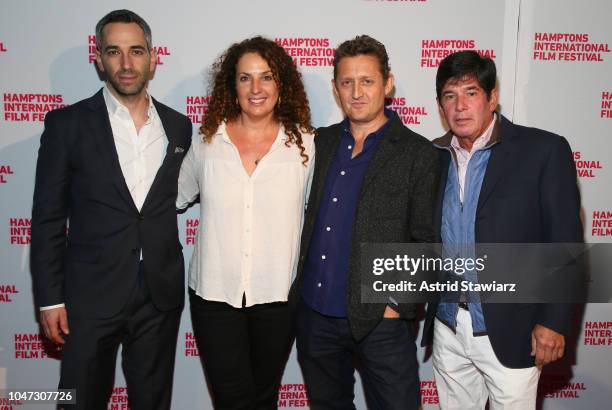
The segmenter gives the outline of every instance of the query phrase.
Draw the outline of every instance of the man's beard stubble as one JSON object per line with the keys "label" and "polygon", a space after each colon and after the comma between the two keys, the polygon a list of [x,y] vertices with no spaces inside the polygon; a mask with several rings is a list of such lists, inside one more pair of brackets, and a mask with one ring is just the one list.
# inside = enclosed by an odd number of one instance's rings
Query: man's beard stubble
{"label": "man's beard stubble", "polygon": [[[140,72],[131,70],[124,70],[116,72],[112,75],[108,75],[107,79],[119,95],[127,97],[137,95],[145,88],[147,82],[147,78]],[[132,75],[136,74],[138,76],[136,82],[128,86],[122,85],[118,79],[119,75],[126,75],[124,74]]]}

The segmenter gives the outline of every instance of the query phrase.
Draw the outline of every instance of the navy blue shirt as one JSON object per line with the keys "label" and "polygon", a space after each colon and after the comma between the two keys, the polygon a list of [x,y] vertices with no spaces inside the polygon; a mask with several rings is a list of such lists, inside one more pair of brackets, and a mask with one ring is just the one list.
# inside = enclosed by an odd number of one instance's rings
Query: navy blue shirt
{"label": "navy blue shirt", "polygon": [[[353,221],[364,176],[382,138],[391,123],[389,120],[380,128],[366,137],[361,154],[351,158],[355,141],[351,133],[348,118],[343,121],[344,130],[339,145],[330,165],[326,178],[323,192],[314,226],[307,259],[304,266],[301,296],[306,304],[321,314],[337,317],[347,317],[347,293],[349,260]],[[385,116],[390,119],[395,113],[385,109]]]}

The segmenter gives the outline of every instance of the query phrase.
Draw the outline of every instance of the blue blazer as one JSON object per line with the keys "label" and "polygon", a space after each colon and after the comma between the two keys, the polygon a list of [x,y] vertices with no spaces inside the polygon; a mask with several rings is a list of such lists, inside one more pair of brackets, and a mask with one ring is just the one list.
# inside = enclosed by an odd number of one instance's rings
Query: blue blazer
{"label": "blue blazer", "polygon": [[[191,143],[191,124],[188,118],[163,104],[153,100],[168,139],[167,151],[140,212],[134,203],[121,171],[107,110],[102,93],[98,91],[94,96],[64,108],[50,112],[45,119],[45,129],[42,135],[37,165],[32,215],[31,271],[33,278],[33,288],[37,306],[47,306],[64,303],[70,317],[107,318],[117,314],[124,306],[137,281],[141,248],[143,253],[143,269],[153,302],[158,309],[164,311],[182,307],[184,297],[184,261],[178,235],[176,208],[177,183],[181,162]],[[69,234],[65,227],[69,218]]]}
{"label": "blue blazer", "polygon": [[[499,115],[492,136],[498,143],[493,146],[478,200],[476,215],[475,237],[477,243],[546,243],[561,242],[578,243],[583,242],[583,230],[580,218],[580,197],[572,151],[565,138],[543,130],[516,125]],[[566,335],[570,324],[570,318],[573,304],[516,304],[484,303],[483,310],[486,328],[494,351],[501,363],[508,368],[526,368],[534,365],[534,359],[531,355],[531,333],[535,325],[539,324]],[[449,151],[439,150],[441,170],[441,176],[434,217],[434,226],[439,237],[442,217],[442,201],[451,159]],[[433,322],[438,304],[430,304],[427,310],[422,342],[423,346],[432,342]],[[450,132],[435,141],[436,145],[449,145],[452,137]]]}

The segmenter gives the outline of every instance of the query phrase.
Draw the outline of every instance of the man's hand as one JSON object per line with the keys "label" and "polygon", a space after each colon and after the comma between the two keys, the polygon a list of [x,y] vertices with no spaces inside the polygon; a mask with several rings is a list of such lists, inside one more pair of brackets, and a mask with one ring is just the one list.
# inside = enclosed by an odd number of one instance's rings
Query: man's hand
{"label": "man's hand", "polygon": [[48,338],[56,344],[63,344],[66,342],[62,336],[62,333],[66,335],[69,334],[69,330],[67,314],[65,307],[60,307],[52,309],[40,311],[40,321],[47,339]]}
{"label": "man's hand", "polygon": [[386,318],[399,318],[400,316],[400,314],[389,306],[386,306],[385,309],[383,317]]}
{"label": "man's hand", "polygon": [[535,357],[535,362],[536,366],[541,367],[563,357],[565,345],[565,337],[561,334],[541,325],[537,324],[532,331],[532,348],[531,355]]}

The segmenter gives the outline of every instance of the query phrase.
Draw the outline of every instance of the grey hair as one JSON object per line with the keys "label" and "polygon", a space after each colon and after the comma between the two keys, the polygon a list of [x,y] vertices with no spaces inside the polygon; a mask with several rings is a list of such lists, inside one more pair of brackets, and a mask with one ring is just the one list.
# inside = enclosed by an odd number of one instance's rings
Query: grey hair
{"label": "grey hair", "polygon": [[143,30],[148,49],[151,50],[152,46],[152,35],[150,27],[145,20],[135,13],[126,9],[121,9],[119,10],[115,10],[110,12],[101,19],[96,25],[95,31],[96,39],[96,46],[100,51],[102,47],[103,30],[106,25],[112,23],[135,23]]}

